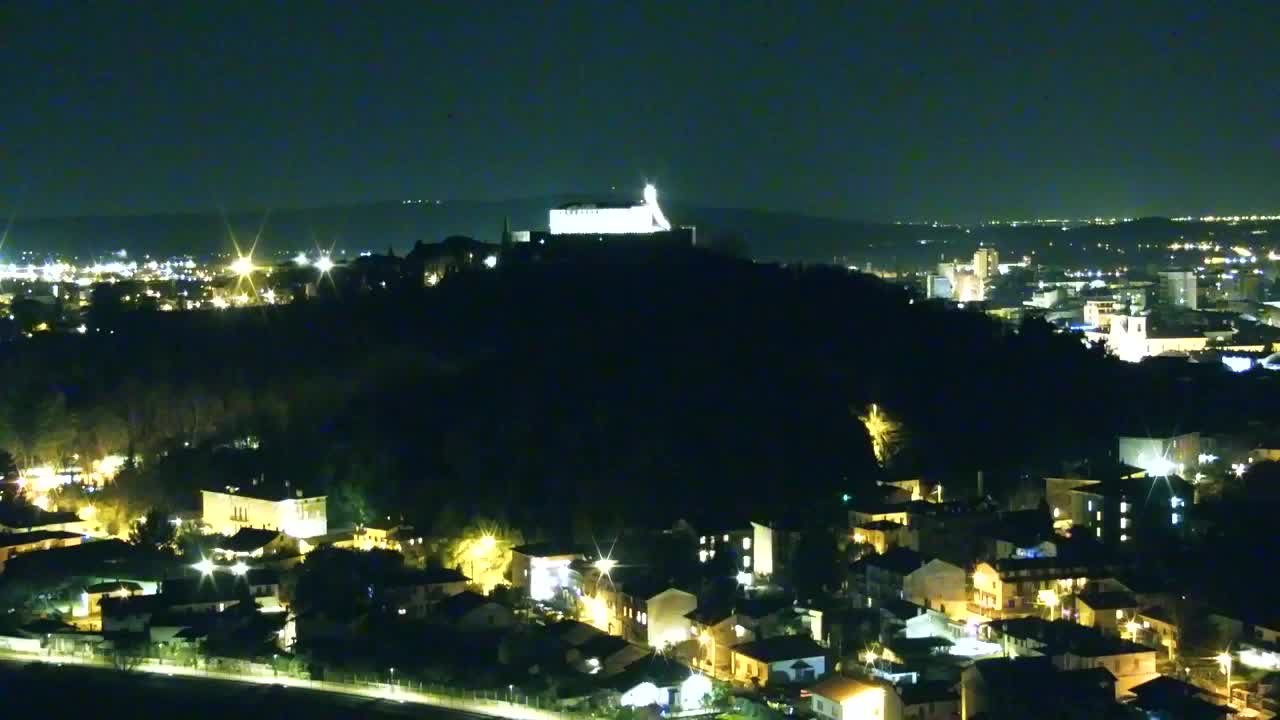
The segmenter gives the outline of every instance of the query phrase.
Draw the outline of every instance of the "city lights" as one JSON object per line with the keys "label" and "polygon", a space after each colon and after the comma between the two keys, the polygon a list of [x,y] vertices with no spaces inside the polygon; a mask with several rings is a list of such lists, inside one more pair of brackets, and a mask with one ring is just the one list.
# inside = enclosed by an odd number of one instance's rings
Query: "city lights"
{"label": "city lights", "polygon": [[248,572],[249,566],[242,561],[240,561],[231,566],[231,570],[234,575],[243,576]]}
{"label": "city lights", "polygon": [[315,262],[315,268],[322,274],[327,274],[334,268],[334,263],[329,255],[321,255]]}
{"label": "city lights", "polygon": [[254,264],[252,256],[247,256],[241,255],[228,266],[233,273],[243,278],[249,276],[258,269]]}
{"label": "city lights", "polygon": [[198,571],[201,575],[206,576],[212,575],[216,566],[209,558],[203,558],[198,562],[193,564],[192,568]]}

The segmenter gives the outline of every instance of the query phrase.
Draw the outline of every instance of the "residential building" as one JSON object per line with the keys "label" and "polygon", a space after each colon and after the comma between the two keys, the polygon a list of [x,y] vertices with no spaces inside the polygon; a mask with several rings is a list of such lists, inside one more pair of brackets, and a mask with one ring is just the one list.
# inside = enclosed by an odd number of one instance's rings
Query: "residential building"
{"label": "residential building", "polygon": [[1115,591],[1104,591],[1092,590],[1080,594],[1074,598],[1078,624],[1094,628],[1105,634],[1119,637],[1123,636],[1132,638],[1137,627],[1138,601],[1130,593]]}
{"label": "residential building", "polygon": [[[868,608],[891,600],[903,600],[956,617],[964,617],[966,613],[966,574],[963,568],[938,558],[930,557],[906,548],[896,547],[883,554],[865,557],[855,565],[861,569],[861,577],[855,572],[850,591],[863,597]],[[853,587],[860,581],[866,583],[861,587]]]}
{"label": "residential building", "polygon": [[1064,620],[1047,621],[1035,616],[1015,619],[994,621],[982,627],[980,633],[984,640],[1002,645],[1008,653],[1024,657],[1047,656],[1059,670],[1104,669],[1115,679],[1116,700],[1120,698],[1133,687],[1156,677],[1156,650]]}
{"label": "residential building", "polygon": [[535,601],[544,602],[552,600],[564,592],[572,592],[581,586],[581,574],[573,568],[573,563],[585,559],[585,554],[577,547],[543,542],[513,547],[509,573],[509,578],[512,588],[519,591]]}
{"label": "residential building", "polygon": [[1111,320],[1116,311],[1118,305],[1114,299],[1092,299],[1085,301],[1083,308],[1083,321],[1086,326],[1090,326],[1102,332],[1109,332]]}
{"label": "residential building", "polygon": [[1049,505],[1054,529],[1058,534],[1069,535],[1074,526],[1089,528],[1098,520],[1093,514],[1100,508],[1087,505],[1089,499],[1075,492],[1085,486],[1100,484],[1112,484],[1122,481],[1147,477],[1147,471],[1141,468],[1105,460],[1088,463],[1061,476],[1045,477],[1046,491],[1046,501]]}
{"label": "residential building", "polygon": [[674,587],[669,583],[646,578],[638,578],[622,584],[615,594],[615,611],[621,631],[620,635],[630,642],[656,648],[683,642],[690,638],[690,622],[686,615],[697,608],[697,597],[691,593]]}
{"label": "residential building", "polygon": [[357,525],[352,532],[351,547],[360,551],[385,550],[401,552],[405,544],[409,544],[419,541],[413,534],[413,527],[398,521],[393,521],[388,517],[383,519],[364,524]]}
{"label": "residential building", "polygon": [[1157,648],[1160,652],[1160,656],[1166,659],[1176,657],[1179,646],[1180,631],[1172,613],[1160,606],[1153,606],[1141,609],[1135,619],[1139,623],[1140,628],[1132,639],[1141,644]]}
{"label": "residential building", "polygon": [[705,563],[721,555],[728,555],[736,573],[752,575],[756,572],[754,547],[755,529],[751,528],[714,531],[699,531],[697,552],[700,563]]}
{"label": "residential building", "polygon": [[1118,437],[1118,459],[1120,463],[1140,468],[1154,476],[1185,475],[1199,465],[1199,457],[1203,450],[1199,432],[1186,432],[1184,433],[1170,433],[1156,436],[1146,435],[1123,435]]}
{"label": "residential building", "polygon": [[400,615],[416,618],[426,618],[434,605],[445,598],[464,592],[470,581],[463,573],[455,569],[435,568],[406,572],[390,580],[384,587],[386,605]]}
{"label": "residential building", "polygon": [[1136,697],[1131,704],[1153,718],[1195,718],[1201,720],[1213,720],[1217,718],[1226,718],[1238,713],[1226,703],[1226,698],[1195,685],[1167,676],[1160,676],[1129,689]]}
{"label": "residential building", "polygon": [[864,679],[855,679],[834,675],[809,688],[811,711],[822,720],[904,720],[901,698],[889,683]]}
{"label": "residential building", "polygon": [[1208,331],[1170,326],[1152,327],[1150,315],[1114,315],[1107,333],[1101,335],[1110,351],[1121,360],[1128,362],[1139,362],[1143,359],[1167,354],[1182,355],[1206,350],[1211,340],[1218,343],[1229,342],[1234,335],[1234,331],[1224,329]]}
{"label": "residential building", "polygon": [[1194,488],[1178,476],[1163,477],[1146,477],[1120,481],[1092,483],[1072,489],[1070,507],[1073,528],[1087,533],[1103,543],[1125,547],[1148,535],[1159,538],[1170,533],[1180,533],[1184,529],[1188,504],[1194,499]]}
{"label": "residential building", "polygon": [[903,720],[953,720],[960,716],[960,696],[958,690],[949,682],[916,682],[897,685],[894,688],[900,698]]}
{"label": "residential building", "polygon": [[783,635],[738,644],[731,648],[731,668],[734,681],[760,686],[783,683],[799,683],[812,681],[824,675],[827,668],[826,651],[807,635]]}
{"label": "residential building", "polygon": [[977,564],[972,577],[973,598],[968,611],[981,618],[992,619],[1022,617],[1031,615],[1048,616],[1059,616],[1070,611],[1069,597],[1097,586],[1099,581],[1114,574],[1114,570],[1106,566],[1056,557],[1044,558],[1013,558]]}
{"label": "residential building", "polygon": [[60,530],[37,530],[24,532],[0,533],[0,573],[4,572],[4,567],[10,558],[21,553],[46,550],[77,545],[83,542],[84,536],[79,534]]}
{"label": "residential building", "polygon": [[799,539],[798,527],[778,521],[767,521],[763,522],[752,522],[751,554],[752,560],[752,571],[757,577],[770,578],[776,574],[784,576],[789,568],[792,552]]}
{"label": "residential building", "polygon": [[700,711],[709,703],[712,690],[711,680],[671,659],[661,656],[650,656],[632,663],[621,672],[609,678],[605,684],[606,688],[618,694],[616,701],[619,706],[635,708],[656,708],[660,715],[667,716],[673,713],[688,713]]}
{"label": "residential building", "polygon": [[1106,716],[1115,703],[1115,678],[1104,668],[1063,671],[1058,668],[1047,658],[1041,657],[980,659],[963,670],[961,676],[961,719],[982,718],[986,720],[1020,720],[1043,717],[1048,713],[1057,720],[1094,720]]}
{"label": "residential building", "polygon": [[327,501],[324,495],[306,496],[301,488],[292,488],[286,483],[278,488],[262,484],[243,489],[229,488],[225,491],[202,490],[202,522],[213,532],[231,536],[242,528],[275,530],[296,538],[309,538],[327,534]]}
{"label": "residential building", "polygon": [[84,614],[90,616],[101,616],[101,599],[108,597],[126,598],[144,594],[143,588],[139,583],[128,581],[112,581],[90,585],[84,589],[82,597],[82,605]]}
{"label": "residential building", "polygon": [[852,539],[855,543],[870,545],[877,554],[884,554],[892,547],[910,547],[914,544],[909,530],[906,525],[886,520],[876,520],[855,525],[852,532]]}
{"label": "residential building", "polygon": [[740,615],[730,606],[701,607],[687,614],[691,624],[690,634],[697,640],[698,646],[690,661],[693,666],[714,678],[728,678],[732,673],[730,648],[737,644],[755,639],[755,619],[746,615]]}
{"label": "residential building", "polygon": [[218,541],[214,548],[214,555],[224,560],[238,560],[259,559],[280,556],[298,555],[298,544],[296,540],[277,530],[255,529],[246,527],[238,530],[232,535]]}
{"label": "residential building", "polygon": [[979,247],[975,252],[973,258],[973,268],[974,274],[985,282],[998,275],[999,269],[999,257],[998,253],[994,248],[984,247]]}
{"label": "residential building", "polygon": [[515,624],[515,617],[511,608],[472,591],[464,591],[443,599],[434,606],[433,613],[436,619],[462,631],[488,631],[508,629]]}
{"label": "residential building", "polygon": [[1198,306],[1197,295],[1198,297],[1197,277],[1195,271],[1181,270],[1160,271],[1159,277],[1161,296],[1166,303],[1172,306],[1185,308],[1191,310],[1196,310]]}

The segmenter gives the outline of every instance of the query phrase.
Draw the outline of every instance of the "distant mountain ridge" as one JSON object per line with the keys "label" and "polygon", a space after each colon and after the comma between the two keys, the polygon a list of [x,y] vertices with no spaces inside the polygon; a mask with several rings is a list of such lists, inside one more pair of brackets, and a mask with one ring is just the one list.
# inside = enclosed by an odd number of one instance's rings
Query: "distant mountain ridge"
{"label": "distant mountain ridge", "polygon": [[[261,212],[156,214],[152,215],[15,219],[0,255],[10,260],[20,251],[99,258],[124,248],[133,256],[214,255],[234,252],[233,235],[243,252],[255,244],[258,255],[332,248],[349,253],[392,250],[401,255],[418,241],[434,242],[455,234],[496,243],[506,219],[514,229],[546,229],[548,209],[586,197],[581,194],[490,202],[383,202]],[[1051,247],[1078,248],[1098,243],[1129,246],[1211,238],[1220,242],[1257,240],[1254,230],[1280,238],[1280,223],[1205,224],[1153,218],[1107,226],[1086,226],[1063,232],[1060,228],[1032,226],[989,226],[980,228],[863,222],[774,211],[663,204],[667,214],[675,224],[696,226],[700,244],[731,236],[742,239],[757,260],[862,264],[873,263],[880,267],[920,267],[946,258],[967,257],[979,243],[999,247],[1006,257],[1036,250],[1041,258],[1052,259]]]}

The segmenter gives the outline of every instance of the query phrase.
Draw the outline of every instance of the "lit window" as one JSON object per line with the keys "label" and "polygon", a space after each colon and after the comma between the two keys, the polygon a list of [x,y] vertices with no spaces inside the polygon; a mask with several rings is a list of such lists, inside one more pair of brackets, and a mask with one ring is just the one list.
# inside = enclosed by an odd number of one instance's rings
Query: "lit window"
{"label": "lit window", "polygon": [[1122,517],[1120,520],[1120,529],[1126,529],[1129,523],[1129,519]]}
{"label": "lit window", "polygon": [[1101,538],[1102,534],[1102,529],[1103,528],[1100,527],[1096,528],[1096,533],[1097,537]]}
{"label": "lit window", "polygon": [[1123,619],[1123,610],[1119,609],[1115,610],[1115,615],[1116,619]]}
{"label": "lit window", "polygon": [[730,537],[728,534],[724,534],[722,538],[723,542],[728,543],[730,541]]}
{"label": "lit window", "polygon": [[1126,542],[1128,539],[1128,535],[1124,534],[1121,534],[1120,539],[1121,542]]}
{"label": "lit window", "polygon": [[708,540],[707,536],[701,536],[700,539],[700,544],[702,545],[706,545]]}
{"label": "lit window", "polygon": [[714,558],[716,553],[716,551],[715,550],[711,550],[709,553],[709,557]]}
{"label": "lit window", "polygon": [[1093,509],[1094,504],[1092,500],[1087,501],[1087,507],[1088,511],[1093,511],[1094,507]]}
{"label": "lit window", "polygon": [[1171,516],[1171,521],[1173,525],[1178,525],[1181,520],[1181,514],[1174,512]]}
{"label": "lit window", "polygon": [[742,540],[742,546],[743,550],[751,550],[751,538],[745,536]]}
{"label": "lit window", "polygon": [[1183,498],[1175,497],[1171,497],[1170,501],[1171,507],[1176,509],[1185,505],[1185,501]]}
{"label": "lit window", "polygon": [[1053,516],[1055,519],[1059,517],[1061,513],[1059,508],[1055,507],[1052,512]]}
{"label": "lit window", "polygon": [[700,562],[705,563],[708,557],[708,552],[704,549],[698,552]]}
{"label": "lit window", "polygon": [[1119,508],[1121,513],[1127,513],[1129,509],[1129,503],[1121,501]]}
{"label": "lit window", "polygon": [[1096,511],[1095,516],[1097,521],[1102,521],[1103,517],[1102,511],[1100,511],[1102,510]]}
{"label": "lit window", "polygon": [[407,614],[407,609],[405,608],[399,608],[398,610],[398,614],[402,616]]}

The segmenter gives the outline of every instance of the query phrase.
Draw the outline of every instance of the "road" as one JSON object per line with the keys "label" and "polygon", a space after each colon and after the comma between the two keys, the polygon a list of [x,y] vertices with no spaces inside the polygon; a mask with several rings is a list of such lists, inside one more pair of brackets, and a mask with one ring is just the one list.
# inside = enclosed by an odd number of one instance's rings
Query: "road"
{"label": "road", "polygon": [[[8,707],[14,698],[34,699],[36,687],[42,683],[53,691],[40,708],[66,700],[85,702],[79,709],[87,714],[111,709],[100,704],[102,697],[85,697],[93,686],[107,687],[106,695],[114,701],[133,690],[137,700],[149,707],[166,704],[160,698],[169,694],[182,698],[203,697],[209,700],[198,704],[201,714],[211,714],[218,704],[231,703],[220,708],[219,717],[227,717],[226,711],[261,708],[265,704],[289,710],[285,717],[432,717],[447,720],[488,720],[495,717],[510,720],[564,720],[565,716],[555,712],[499,701],[446,697],[388,685],[353,685],[265,675],[241,675],[166,665],[142,665],[127,674],[128,682],[121,682],[121,672],[74,657],[0,652],[0,659],[11,692],[4,692],[0,682],[0,703]],[[68,687],[87,691],[67,696]]]}

